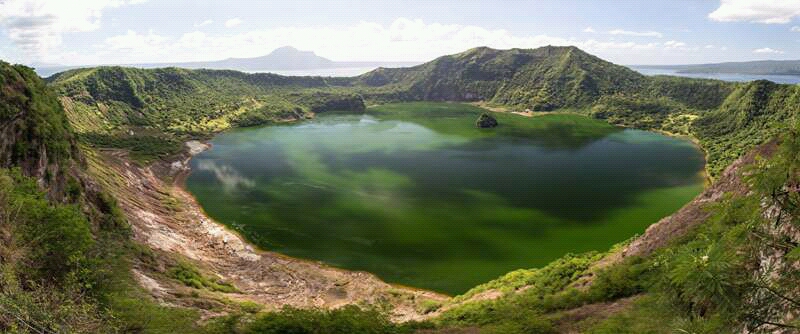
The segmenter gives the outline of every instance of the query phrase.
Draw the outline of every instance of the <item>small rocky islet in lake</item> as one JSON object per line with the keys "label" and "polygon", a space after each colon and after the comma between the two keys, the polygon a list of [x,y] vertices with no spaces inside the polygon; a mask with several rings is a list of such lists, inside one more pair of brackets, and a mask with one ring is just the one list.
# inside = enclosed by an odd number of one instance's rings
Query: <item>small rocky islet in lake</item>
{"label": "small rocky islet in lake", "polygon": [[480,115],[476,121],[476,126],[479,128],[493,128],[498,126],[498,123],[496,119],[490,115],[486,113],[484,113]]}

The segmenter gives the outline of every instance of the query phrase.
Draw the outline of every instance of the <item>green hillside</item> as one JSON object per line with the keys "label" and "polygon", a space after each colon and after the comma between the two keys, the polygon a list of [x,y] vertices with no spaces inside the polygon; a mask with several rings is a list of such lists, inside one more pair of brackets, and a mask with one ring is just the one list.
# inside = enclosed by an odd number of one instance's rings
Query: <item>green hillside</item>
{"label": "green hillside", "polygon": [[[751,148],[767,141],[782,133],[786,133],[790,126],[797,123],[800,101],[800,87],[796,85],[781,85],[766,81],[755,81],[750,83],[741,85],[729,95],[720,107],[705,114],[695,122],[694,126],[696,135],[708,152],[710,161],[728,162],[740,156]],[[723,168],[722,164],[718,164],[715,168]]]}
{"label": "green hillside", "polygon": [[248,126],[302,119],[314,113],[340,109],[363,110],[364,106],[360,96],[350,92],[331,89],[327,78],[304,77],[288,77],[271,74],[247,74],[233,71],[191,70],[171,68],[149,70],[117,67],[102,67],[67,71],[48,78],[61,96],[69,118],[80,138],[94,146],[130,149],[137,160],[145,161],[179,152],[182,146],[182,140],[206,136],[236,126]]}
{"label": "green hillside", "polygon": [[37,75],[29,68],[0,62],[0,167],[20,166],[27,175],[38,177],[46,177],[49,181],[62,170],[57,166],[61,163],[65,164],[76,155],[71,127],[55,95]]}
{"label": "green hillside", "polygon": [[381,88],[366,92],[369,97],[379,100],[434,100],[457,101],[486,101],[494,104],[511,106],[538,111],[549,111],[565,107],[576,107],[589,105],[601,96],[634,90],[643,84],[645,77],[627,68],[609,63],[586,53],[574,47],[547,47],[530,50],[515,49],[509,50],[497,50],[483,47],[473,49],[456,55],[444,56],[425,64],[410,68],[398,69],[378,69],[356,78],[357,84]]}

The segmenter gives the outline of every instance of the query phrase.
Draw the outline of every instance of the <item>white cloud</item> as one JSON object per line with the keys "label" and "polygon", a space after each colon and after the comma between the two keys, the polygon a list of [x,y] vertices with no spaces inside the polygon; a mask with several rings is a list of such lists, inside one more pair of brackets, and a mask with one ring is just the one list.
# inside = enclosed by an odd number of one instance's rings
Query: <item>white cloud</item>
{"label": "white cloud", "polygon": [[363,22],[350,26],[328,27],[285,27],[255,30],[233,34],[193,31],[169,38],[152,32],[144,33],[131,32],[110,38],[90,52],[63,61],[73,64],[97,63],[94,57],[105,63],[175,62],[212,60],[233,57],[253,57],[263,55],[278,47],[289,45],[305,50],[312,50],[323,56],[336,60],[359,61],[426,61],[442,55],[457,53],[478,46],[487,46],[500,49],[517,48],[534,48],[549,45],[573,45],[607,59],[622,63],[642,62],[635,59],[655,59],[666,62],[672,57],[681,57],[694,52],[716,52],[720,49],[706,51],[702,47],[689,45],[679,41],[641,43],[633,41],[567,38],[545,35],[517,35],[502,29],[489,29],[477,26],[473,26],[433,23],[403,18],[399,18],[387,25],[371,22]]}
{"label": "white cloud", "polygon": [[645,31],[641,32],[624,30],[620,29],[616,29],[608,32],[609,34],[614,35],[620,35],[640,37],[653,37],[662,38],[663,34],[659,32],[653,31]]}
{"label": "white cloud", "polygon": [[178,40],[178,44],[188,48],[198,48],[202,46],[207,37],[205,33],[198,31],[187,33],[181,36],[182,37]]}
{"label": "white cloud", "polygon": [[595,28],[594,30],[591,26],[586,28],[583,31],[583,32],[588,33],[596,33],[596,32]]}
{"label": "white cloud", "polygon": [[664,45],[667,48],[681,48],[686,47],[686,43],[673,40],[672,40],[665,42]]}
{"label": "white cloud", "polygon": [[710,44],[703,46],[703,49],[710,50],[717,50],[724,51],[728,50],[728,47],[724,46],[721,46]]}
{"label": "white cloud", "polygon": [[766,54],[783,54],[784,52],[780,50],[774,49],[767,47],[763,48],[753,50],[753,53]]}
{"label": "white cloud", "polygon": [[722,22],[734,22],[738,21],[755,22],[769,24],[783,24],[788,23],[794,18],[800,16],[800,1],[792,0],[721,0],[720,7],[708,15],[709,19]]}
{"label": "white cloud", "polygon": [[61,45],[63,33],[95,31],[100,27],[102,14],[105,9],[144,2],[144,0],[88,0],[74,1],[52,0],[8,0],[0,2],[0,25],[13,43],[29,56],[41,57],[49,50]]}
{"label": "white cloud", "polygon": [[232,27],[238,26],[239,25],[243,22],[241,19],[237,18],[233,18],[231,19],[230,19],[225,22],[225,26],[229,28]]}
{"label": "white cloud", "polygon": [[144,35],[139,34],[129,29],[126,34],[107,38],[105,41],[109,48],[113,50],[140,51],[145,51],[162,46],[167,40],[167,38],[156,34],[152,31],[149,31],[148,34]]}
{"label": "white cloud", "polygon": [[200,27],[209,25],[214,23],[214,21],[209,19],[210,20],[206,20],[200,23],[195,24],[195,27]]}
{"label": "white cloud", "polygon": [[800,26],[792,26],[794,27],[790,28],[790,31],[795,32],[800,32]]}
{"label": "white cloud", "polygon": [[579,47],[588,51],[596,51],[619,50],[655,50],[661,46],[657,43],[649,43],[643,44],[632,42],[599,41],[591,39],[587,41],[579,42],[575,42],[574,45]]}

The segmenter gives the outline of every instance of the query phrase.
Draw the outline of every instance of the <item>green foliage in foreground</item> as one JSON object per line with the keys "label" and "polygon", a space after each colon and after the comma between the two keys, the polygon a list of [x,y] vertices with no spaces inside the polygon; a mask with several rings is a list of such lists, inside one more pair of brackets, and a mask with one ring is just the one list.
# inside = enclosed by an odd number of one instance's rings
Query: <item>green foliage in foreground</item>
{"label": "green foliage in foreground", "polygon": [[48,201],[39,189],[35,180],[22,176],[19,170],[0,170],[0,332],[23,333],[103,333],[126,332],[163,333],[195,333],[198,329],[195,324],[198,316],[195,311],[159,306],[131,277],[131,263],[135,253],[130,240],[127,224],[113,200],[104,195],[97,195],[97,210],[89,209],[87,215],[77,204],[59,204]]}
{"label": "green foliage in foreground", "polygon": [[540,269],[524,270],[513,272],[497,280],[478,287],[464,295],[455,299],[456,303],[462,302],[481,292],[492,290],[501,292],[505,295],[497,300],[481,301],[469,301],[449,309],[438,320],[439,326],[450,327],[484,327],[498,332],[515,333],[540,333],[556,332],[555,321],[558,317],[553,314],[588,304],[602,302],[630,296],[642,292],[644,287],[639,280],[646,271],[646,267],[640,259],[633,259],[623,264],[603,270],[596,274],[595,282],[586,290],[573,285],[580,278],[588,274],[589,269],[604,254],[589,253],[581,255],[569,255]]}
{"label": "green foliage in foreground", "polygon": [[84,291],[93,287],[96,265],[86,253],[94,246],[88,221],[78,207],[69,205],[51,205],[44,197],[34,180],[23,177],[18,169],[11,171],[0,169],[0,311],[0,331],[60,331],[67,328],[72,332],[91,332],[104,326],[104,320],[99,310],[92,302],[81,297]]}
{"label": "green foliage in foreground", "polygon": [[521,288],[526,287],[534,287],[541,294],[548,294],[563,290],[569,284],[582,275],[593,263],[602,258],[603,254],[593,252],[579,255],[568,254],[563,257],[540,269],[521,269],[507,274],[497,279],[478,286],[460,296],[456,297],[456,302],[465,300],[484,292],[492,290],[499,291],[505,293],[512,293]]}
{"label": "green foliage in foreground", "polygon": [[62,205],[52,206],[44,197],[34,180],[23,177],[19,170],[0,170],[0,202],[2,206],[1,223],[8,236],[3,248],[3,264],[9,267],[23,281],[31,281],[43,284],[56,284],[71,283],[88,284],[83,268],[90,266],[90,261],[85,254],[94,244],[88,221],[77,206]]}
{"label": "green foliage in foreground", "polygon": [[345,306],[345,307],[333,310],[304,310],[287,307],[278,312],[260,314],[248,317],[238,316],[232,316],[214,320],[205,330],[209,333],[266,334],[339,334],[359,333],[370,334],[392,334],[415,333],[418,329],[430,328],[431,324],[411,323],[399,325],[392,323],[385,313],[376,310],[362,309],[356,306]]}

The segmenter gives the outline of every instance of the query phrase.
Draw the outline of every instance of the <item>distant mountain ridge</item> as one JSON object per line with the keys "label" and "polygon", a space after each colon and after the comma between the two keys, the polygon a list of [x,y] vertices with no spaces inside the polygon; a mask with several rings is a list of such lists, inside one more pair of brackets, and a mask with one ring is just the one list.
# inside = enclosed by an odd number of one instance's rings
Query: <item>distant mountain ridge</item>
{"label": "distant mountain ridge", "polygon": [[706,74],[710,73],[733,74],[758,75],[800,75],[800,60],[763,60],[761,61],[733,62],[690,65],[636,66],[640,68],[663,69],[675,70],[677,73],[694,74]]}
{"label": "distant mountain ridge", "polygon": [[[120,66],[143,68],[156,68],[175,67],[191,69],[205,69],[234,70],[248,72],[287,71],[344,68],[375,68],[383,66],[409,66],[419,64],[415,62],[350,61],[335,61],[317,55],[312,51],[302,51],[290,46],[285,46],[276,49],[264,56],[248,58],[231,58],[215,61],[186,62],[172,63],[155,63],[125,64]],[[51,64],[41,64],[36,67],[37,74],[47,77],[57,73],[72,69],[89,67],[93,66],[70,66]]]}
{"label": "distant mountain ridge", "polygon": [[257,70],[269,69],[278,70],[313,69],[318,68],[329,68],[337,66],[336,62],[317,55],[312,51],[301,51],[290,46],[286,46],[277,49],[264,56],[249,58],[231,58],[219,61],[205,62],[193,62],[177,64],[177,67],[198,68],[217,68],[222,69]]}

